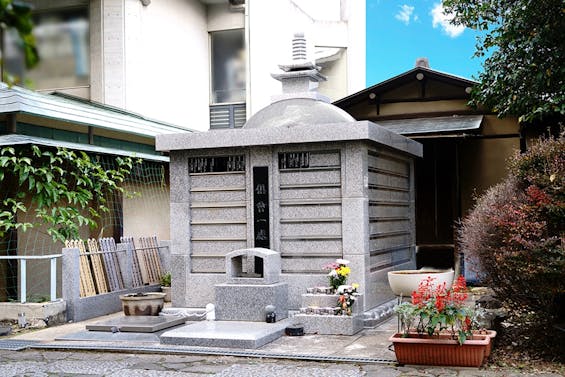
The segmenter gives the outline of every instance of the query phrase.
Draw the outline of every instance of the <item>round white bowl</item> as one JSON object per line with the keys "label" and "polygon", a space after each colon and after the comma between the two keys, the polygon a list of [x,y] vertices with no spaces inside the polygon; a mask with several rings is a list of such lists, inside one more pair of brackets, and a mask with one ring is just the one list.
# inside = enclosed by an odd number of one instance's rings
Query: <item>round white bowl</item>
{"label": "round white bowl", "polygon": [[450,270],[401,270],[388,272],[388,278],[389,284],[392,290],[396,295],[409,296],[417,289],[421,281],[429,277],[434,278],[432,284],[434,287],[440,284],[446,283],[446,289],[450,289],[453,283],[454,276],[454,272],[451,268]]}

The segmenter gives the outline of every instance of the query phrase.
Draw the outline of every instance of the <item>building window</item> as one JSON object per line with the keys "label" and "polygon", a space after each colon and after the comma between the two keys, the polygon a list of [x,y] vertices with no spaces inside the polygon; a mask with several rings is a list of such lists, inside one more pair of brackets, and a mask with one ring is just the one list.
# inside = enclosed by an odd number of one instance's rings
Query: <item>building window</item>
{"label": "building window", "polygon": [[212,79],[212,92],[211,104],[234,103],[238,103],[245,102],[246,72],[246,67],[244,43],[244,33],[243,29],[236,29],[210,33],[211,47]]}
{"label": "building window", "polygon": [[19,77],[22,83],[35,89],[53,89],[86,86],[90,85],[90,69],[89,65],[90,55],[88,5],[79,7],[47,9],[34,13],[34,34],[40,58],[40,64],[30,71],[26,71],[24,61],[22,47],[18,36],[12,31],[6,34],[5,44],[6,54],[6,72]]}

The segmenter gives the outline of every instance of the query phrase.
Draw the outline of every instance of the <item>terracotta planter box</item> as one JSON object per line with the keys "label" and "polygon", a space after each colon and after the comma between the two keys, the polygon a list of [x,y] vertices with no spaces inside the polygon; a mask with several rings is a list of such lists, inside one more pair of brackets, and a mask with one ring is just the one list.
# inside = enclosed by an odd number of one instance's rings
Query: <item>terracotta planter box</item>
{"label": "terracotta planter box", "polygon": [[497,332],[493,330],[486,330],[483,332],[484,331],[478,332],[474,332],[473,336],[478,335],[485,335],[489,337],[490,341],[485,352],[485,361],[490,355],[492,348],[494,340],[497,334]]}
{"label": "terracotta planter box", "polygon": [[403,364],[415,364],[424,365],[477,367],[481,366],[490,352],[491,336],[479,334],[473,336],[473,339],[467,340],[461,345],[455,340],[449,339],[448,336],[432,337],[415,335],[405,338],[398,332],[388,339],[393,343],[398,363]]}

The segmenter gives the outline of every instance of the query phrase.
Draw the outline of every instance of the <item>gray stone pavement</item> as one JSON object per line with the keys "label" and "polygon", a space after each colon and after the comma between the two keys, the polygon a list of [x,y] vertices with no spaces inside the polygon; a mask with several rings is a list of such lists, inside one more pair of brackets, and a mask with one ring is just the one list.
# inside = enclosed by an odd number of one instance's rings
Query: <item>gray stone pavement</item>
{"label": "gray stone pavement", "polygon": [[[180,377],[203,376],[232,377],[298,377],[302,376],[323,377],[349,377],[368,376],[389,377],[410,376],[445,377],[450,376],[473,377],[488,376],[486,377],[519,376],[530,375],[510,370],[494,370],[470,368],[439,368],[374,364],[322,362],[271,359],[267,358],[246,358],[223,356],[189,355],[167,355],[159,354],[100,352],[37,350],[33,349],[22,351],[0,351],[0,377],[15,376],[107,376],[111,377],[124,376],[141,377],[164,376]],[[558,377],[558,374],[543,374],[547,377]]]}
{"label": "gray stone pavement", "polygon": [[[256,350],[247,350],[208,348],[193,349],[189,347],[160,345],[158,341],[128,336],[124,333],[102,333],[99,339],[80,340],[87,324],[121,315],[116,314],[84,322],[57,326],[12,337],[11,341],[36,341],[32,347],[21,351],[0,350],[0,376],[154,376],[287,377],[313,376],[332,377],[381,376],[385,377],[408,376],[451,376],[474,377],[482,376],[493,377],[535,375],[511,369],[481,368],[455,368],[411,366],[398,366],[395,362],[394,353],[388,349],[388,337],[396,330],[396,322],[393,318],[375,329],[366,329],[354,336],[326,336],[312,335],[300,337],[283,337]],[[560,375],[545,373],[537,376],[556,377]],[[66,339],[73,334],[78,340],[57,340]]]}

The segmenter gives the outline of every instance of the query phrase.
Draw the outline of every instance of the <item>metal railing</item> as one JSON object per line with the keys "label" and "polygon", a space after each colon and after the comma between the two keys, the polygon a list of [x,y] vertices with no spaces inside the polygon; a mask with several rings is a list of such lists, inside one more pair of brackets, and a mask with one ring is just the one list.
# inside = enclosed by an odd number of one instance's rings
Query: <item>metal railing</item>
{"label": "metal railing", "polygon": [[27,302],[27,260],[41,260],[50,259],[50,301],[56,301],[57,262],[57,258],[62,257],[62,254],[52,254],[50,255],[44,255],[22,256],[17,255],[15,256],[0,256],[0,260],[20,260],[20,302],[23,303]]}

